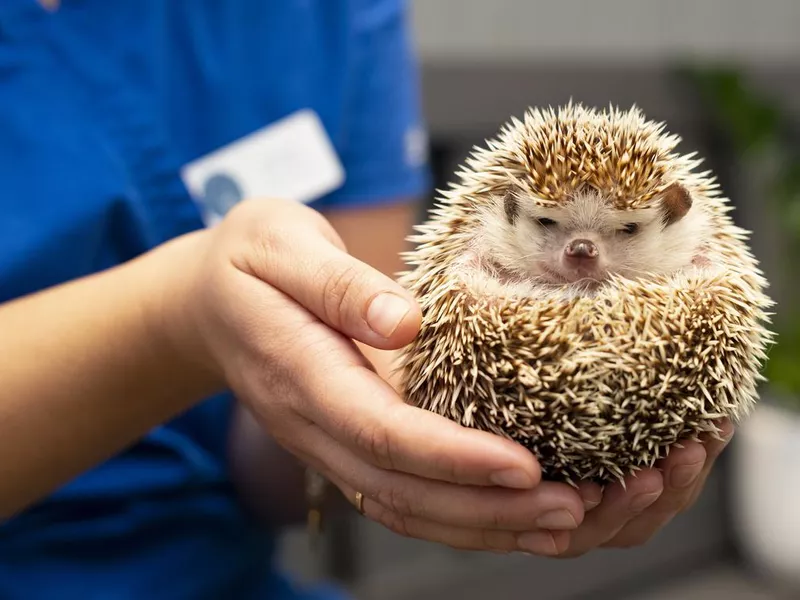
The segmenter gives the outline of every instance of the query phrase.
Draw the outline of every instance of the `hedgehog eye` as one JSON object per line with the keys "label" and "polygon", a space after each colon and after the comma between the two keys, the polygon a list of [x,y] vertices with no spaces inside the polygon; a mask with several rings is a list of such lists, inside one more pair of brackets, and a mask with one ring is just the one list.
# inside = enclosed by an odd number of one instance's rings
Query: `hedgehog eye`
{"label": "hedgehog eye", "polygon": [[548,218],[538,218],[537,220],[539,224],[543,227],[551,227],[555,225],[556,225],[556,221],[553,220]]}
{"label": "hedgehog eye", "polygon": [[638,232],[640,226],[636,223],[629,223],[625,225],[624,226],[621,231],[627,234],[632,235]]}

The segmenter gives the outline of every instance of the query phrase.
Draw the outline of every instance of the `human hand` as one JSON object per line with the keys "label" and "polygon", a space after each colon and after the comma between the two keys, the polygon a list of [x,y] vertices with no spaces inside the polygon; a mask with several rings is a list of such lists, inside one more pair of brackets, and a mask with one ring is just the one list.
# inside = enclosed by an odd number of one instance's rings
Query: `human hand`
{"label": "human hand", "polygon": [[654,468],[640,471],[637,475],[626,478],[624,487],[620,484],[611,485],[602,493],[597,485],[583,485],[580,490],[590,506],[597,506],[588,511],[582,525],[571,536],[568,549],[560,555],[563,559],[580,556],[598,547],[613,548],[626,548],[645,544],[677,515],[691,507],[697,500],[717,459],[729,442],[734,432],[733,426],[728,419],[718,425],[723,442],[704,435],[701,442],[685,442],[671,450],[668,456]]}
{"label": "human hand", "polygon": [[364,514],[401,534],[460,548],[555,555],[567,548],[570,530],[581,523],[585,512],[580,495],[569,486],[542,481],[538,461],[522,446],[488,433],[464,428],[445,418],[407,405],[358,351],[352,340],[383,350],[399,349],[415,337],[422,316],[411,296],[394,281],[349,256],[332,228],[317,212],[295,202],[251,201],[238,205],[217,227],[208,232],[205,250],[185,276],[189,286],[186,307],[204,363],[217,370],[274,440],[334,483],[352,503],[357,491],[364,494]]}

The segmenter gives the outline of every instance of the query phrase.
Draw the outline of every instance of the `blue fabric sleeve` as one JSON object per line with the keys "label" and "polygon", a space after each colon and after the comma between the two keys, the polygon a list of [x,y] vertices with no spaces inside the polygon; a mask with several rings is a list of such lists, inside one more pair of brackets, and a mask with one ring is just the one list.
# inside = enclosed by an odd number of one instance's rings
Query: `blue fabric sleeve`
{"label": "blue fabric sleeve", "polygon": [[427,193],[431,184],[428,160],[427,133],[421,108],[419,70],[408,24],[409,13],[403,0],[368,0],[360,3],[362,7],[354,16],[355,40],[353,71],[349,74],[353,91],[347,102],[344,122],[345,136],[339,152],[347,174],[345,183],[340,189],[314,203],[315,208],[374,205],[419,196]]}

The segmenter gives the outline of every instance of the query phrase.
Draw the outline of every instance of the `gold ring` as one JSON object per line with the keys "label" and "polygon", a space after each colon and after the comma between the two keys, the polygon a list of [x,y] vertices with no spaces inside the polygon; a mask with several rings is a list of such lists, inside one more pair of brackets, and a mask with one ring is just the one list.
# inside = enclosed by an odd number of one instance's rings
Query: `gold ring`
{"label": "gold ring", "polygon": [[364,497],[362,493],[357,491],[355,494],[355,501],[356,507],[359,513],[363,516],[364,514],[364,510],[363,505]]}

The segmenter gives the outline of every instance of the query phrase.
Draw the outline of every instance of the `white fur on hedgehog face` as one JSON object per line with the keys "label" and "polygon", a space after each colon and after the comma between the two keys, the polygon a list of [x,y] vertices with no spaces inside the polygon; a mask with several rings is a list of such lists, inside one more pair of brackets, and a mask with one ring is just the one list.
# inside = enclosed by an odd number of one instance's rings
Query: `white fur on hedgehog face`
{"label": "white fur on hedgehog face", "polygon": [[[615,209],[600,192],[589,190],[575,194],[571,200],[557,207],[545,207],[529,198],[516,195],[516,213],[511,217],[503,199],[497,199],[481,210],[479,230],[473,241],[471,256],[480,266],[504,283],[544,284],[590,290],[595,289],[612,274],[633,279],[674,272],[702,260],[702,246],[709,223],[708,216],[696,202],[676,221],[665,225],[665,209],[657,203],[650,207],[627,210]],[[574,252],[575,248],[592,248],[591,256]]]}

